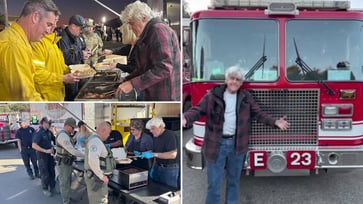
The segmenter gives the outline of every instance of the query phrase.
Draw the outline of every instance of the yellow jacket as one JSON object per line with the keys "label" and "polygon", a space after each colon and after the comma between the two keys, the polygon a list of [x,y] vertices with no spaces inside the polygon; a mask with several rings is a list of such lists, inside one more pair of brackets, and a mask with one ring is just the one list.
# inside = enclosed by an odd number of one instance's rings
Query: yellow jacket
{"label": "yellow jacket", "polygon": [[35,66],[35,76],[34,78],[36,90],[41,94],[41,97],[48,101],[64,101],[65,93],[65,87],[63,81],[63,75],[70,72],[69,67],[65,64],[62,51],[58,48],[57,43],[61,38],[54,33],[44,36],[40,42],[32,42],[31,45],[33,49],[33,62]]}
{"label": "yellow jacket", "polygon": [[36,91],[33,78],[35,69],[32,60],[32,49],[25,33],[21,26],[14,21],[10,27],[0,32],[0,101],[41,101],[42,99],[39,93]]}

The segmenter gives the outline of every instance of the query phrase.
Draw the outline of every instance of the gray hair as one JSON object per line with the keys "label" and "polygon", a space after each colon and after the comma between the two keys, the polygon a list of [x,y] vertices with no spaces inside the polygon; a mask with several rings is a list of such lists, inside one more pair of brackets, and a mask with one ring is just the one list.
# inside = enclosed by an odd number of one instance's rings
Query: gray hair
{"label": "gray hair", "polygon": [[244,80],[244,75],[242,69],[238,66],[232,66],[228,68],[225,72],[225,79],[226,79],[231,76],[235,76],[243,80]]}
{"label": "gray hair", "polygon": [[139,130],[143,130],[144,126],[144,124],[142,120],[132,120],[130,124],[130,128],[131,127],[135,128]]}
{"label": "gray hair", "polygon": [[138,0],[134,2],[126,6],[126,7],[121,13],[120,20],[121,18],[122,23],[128,23],[130,19],[140,20],[145,17],[147,21],[148,21],[153,18],[157,16],[156,15],[146,3],[141,2]]}
{"label": "gray hair", "polygon": [[151,129],[151,127],[161,127],[165,128],[165,124],[162,119],[163,118],[157,117],[153,117],[153,118],[149,120],[146,124],[146,128],[149,129]]}
{"label": "gray hair", "polygon": [[27,16],[36,11],[38,11],[40,14],[40,18],[47,16],[47,12],[52,12],[56,15],[54,16],[60,16],[61,14],[60,10],[58,8],[55,3],[51,0],[27,0],[29,1],[25,2],[23,9],[20,15],[22,17],[23,17]]}

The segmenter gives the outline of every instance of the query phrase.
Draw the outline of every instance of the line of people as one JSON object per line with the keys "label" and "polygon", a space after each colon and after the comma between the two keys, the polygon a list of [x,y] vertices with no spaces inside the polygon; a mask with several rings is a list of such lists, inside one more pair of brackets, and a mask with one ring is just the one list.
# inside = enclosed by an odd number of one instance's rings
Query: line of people
{"label": "line of people", "polygon": [[[77,126],[75,118],[67,118],[64,123],[63,129],[59,131],[52,131],[51,127],[52,121],[45,117],[40,120],[40,128],[36,131],[24,120],[21,121],[21,127],[17,132],[18,146],[22,156],[25,167],[30,179],[41,178],[42,191],[45,196],[52,196],[55,192],[56,180],[58,179],[61,196],[64,203],[70,203],[71,197],[71,188],[73,164],[77,157],[84,157],[85,180],[87,187],[88,198],[90,203],[108,203],[108,187],[109,177],[112,173],[115,166],[111,148],[116,148],[122,146],[122,135],[118,131],[113,131],[109,122],[101,122],[96,128],[96,133],[90,132],[83,121],[79,121]],[[180,188],[180,169],[178,155],[178,150],[179,140],[173,131],[165,129],[165,124],[162,119],[158,117],[154,117],[147,122],[145,126],[142,120],[133,120],[130,125],[131,134],[128,139],[125,145],[125,149],[127,156],[134,159],[131,165],[137,166],[149,170],[149,177],[157,182],[170,186],[176,189]],[[146,133],[144,127],[149,130],[153,137]],[[34,171],[29,164],[31,159]],[[112,139],[109,138],[113,135],[117,135]],[[77,145],[84,147],[77,149]],[[75,130],[78,126],[78,132]]]}
{"label": "line of people", "polygon": [[[103,43],[101,39],[94,31],[94,23],[92,19],[85,20],[81,15],[73,15],[69,20],[69,24],[58,36],[55,30],[61,12],[52,0],[28,0],[25,4],[18,20],[0,33],[0,68],[2,72],[0,79],[0,101],[73,101],[86,80],[71,72],[68,65],[88,63],[92,65],[96,63],[101,54],[110,54],[109,50],[102,51]],[[129,93],[134,90],[141,94],[137,100],[150,101],[169,101],[180,100],[180,49],[178,37],[175,32],[158,17],[146,3],[136,1],[126,6],[121,13],[121,22],[133,32],[137,39],[130,42],[132,48],[126,53],[129,64],[127,68],[131,75],[123,81],[116,90],[116,94]],[[120,68],[120,65],[113,65],[123,70],[127,67]],[[128,29],[123,29],[125,33]],[[123,36],[128,35],[123,32]]]}

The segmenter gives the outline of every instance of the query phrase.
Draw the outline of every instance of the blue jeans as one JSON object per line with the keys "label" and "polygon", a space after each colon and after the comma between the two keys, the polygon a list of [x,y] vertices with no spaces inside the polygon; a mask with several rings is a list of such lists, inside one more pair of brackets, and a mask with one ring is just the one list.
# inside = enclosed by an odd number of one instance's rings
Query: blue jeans
{"label": "blue jeans", "polygon": [[172,167],[162,167],[157,165],[154,167],[153,180],[157,181],[157,182],[165,184],[174,188],[178,188],[179,186],[179,172],[180,168],[178,164],[176,166]]}
{"label": "blue jeans", "polygon": [[234,139],[222,139],[222,140],[218,157],[215,163],[211,162],[207,162],[207,168],[208,186],[207,193],[206,204],[221,204],[221,188],[223,183],[224,173],[225,168],[227,172],[226,179],[227,179],[226,186],[226,204],[238,204],[239,191],[241,171],[242,171],[243,165],[245,158],[245,154],[237,155],[236,156],[235,149]]}

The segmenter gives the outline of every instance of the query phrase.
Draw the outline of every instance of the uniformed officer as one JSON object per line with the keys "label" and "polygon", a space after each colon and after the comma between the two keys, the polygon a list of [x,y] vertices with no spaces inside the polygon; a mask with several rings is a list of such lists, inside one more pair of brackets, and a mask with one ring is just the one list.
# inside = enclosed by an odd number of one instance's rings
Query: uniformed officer
{"label": "uniformed officer", "polygon": [[[19,151],[21,154],[23,162],[25,166],[30,179],[34,179],[36,177],[40,178],[38,165],[37,163],[37,159],[35,150],[32,148],[33,134],[35,133],[35,129],[29,126],[27,122],[28,121],[22,120],[18,121],[20,122],[21,128],[18,129],[16,133],[16,137],[18,140],[18,147]],[[30,165],[30,159],[34,169],[35,177],[33,173],[32,169]]]}
{"label": "uniformed officer", "polygon": [[91,51],[91,55],[87,60],[86,58],[85,63],[90,65],[92,66],[96,63],[97,63],[99,57],[101,56],[102,52],[103,42],[99,35],[94,32],[95,28],[94,24],[94,20],[90,18],[88,18],[87,20],[86,18],[86,23],[87,29],[82,35],[85,41],[87,49],[88,49]]}
{"label": "uniformed officer", "polygon": [[60,190],[63,202],[63,204],[70,204],[70,198],[71,180],[73,167],[72,165],[74,160],[78,157],[84,157],[84,153],[81,152],[75,149],[73,144],[72,144],[70,135],[76,127],[76,123],[75,119],[71,118],[66,118],[64,125],[64,129],[59,132],[56,138],[56,156],[57,166],[59,174],[59,178]]}
{"label": "uniformed officer", "polygon": [[37,152],[37,156],[39,164],[40,171],[41,177],[41,182],[43,190],[43,194],[49,197],[53,194],[55,186],[55,162],[52,154],[54,154],[53,144],[55,143],[55,138],[53,134],[49,129],[51,124],[51,122],[47,117],[43,117],[40,122],[41,125],[40,128],[34,135],[32,146]]}
{"label": "uniformed officer", "polygon": [[86,173],[85,180],[87,187],[88,198],[90,203],[93,204],[108,203],[108,184],[109,180],[108,176],[111,175],[115,165],[110,148],[107,148],[103,142],[109,137],[111,130],[111,126],[106,122],[102,122],[97,126],[96,133],[89,138],[86,147],[84,168]]}

